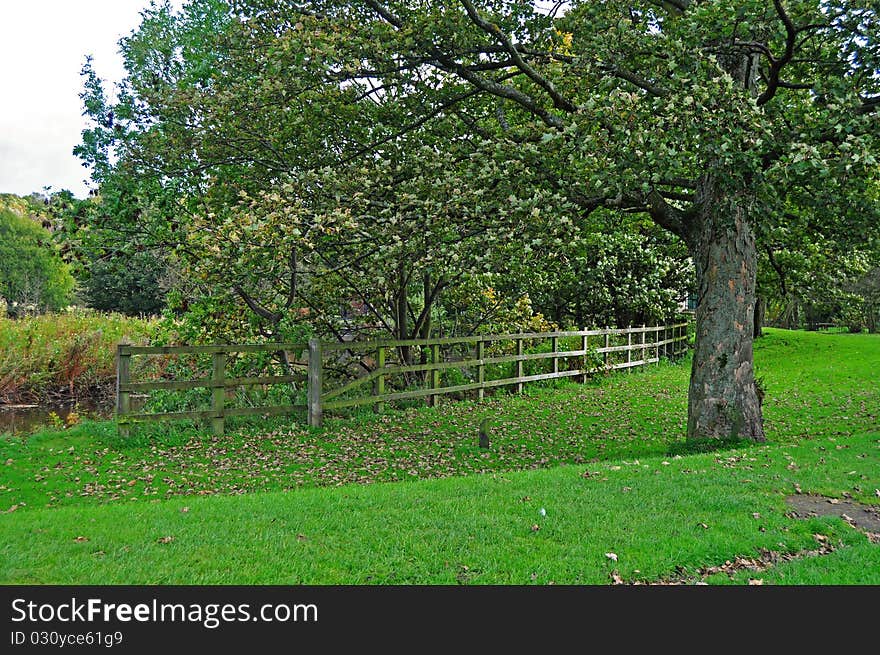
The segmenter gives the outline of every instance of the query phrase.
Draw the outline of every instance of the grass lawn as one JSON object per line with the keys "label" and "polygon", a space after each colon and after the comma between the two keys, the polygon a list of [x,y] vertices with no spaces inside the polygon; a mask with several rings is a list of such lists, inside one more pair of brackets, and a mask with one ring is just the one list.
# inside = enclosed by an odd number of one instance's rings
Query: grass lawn
{"label": "grass lawn", "polygon": [[[121,444],[109,424],[88,424],[63,432],[2,440],[0,581],[10,583],[288,584],[397,583],[590,583],[672,580],[745,583],[756,578],[768,583],[880,583],[880,547],[839,518],[791,519],[783,498],[796,490],[875,503],[880,482],[880,336],[772,331],[756,345],[756,366],[767,392],[765,412],[769,444],[681,456],[686,402],[687,365],[663,365],[640,372],[610,376],[591,384],[534,389],[523,396],[498,396],[483,404],[464,402],[328,421],[322,430],[279,424],[264,433],[252,428],[220,438],[181,432]],[[820,543],[834,552],[780,563],[765,570],[713,574],[710,567],[763,553],[808,553]],[[484,415],[492,418],[495,432],[489,453],[476,448],[477,426]]]}

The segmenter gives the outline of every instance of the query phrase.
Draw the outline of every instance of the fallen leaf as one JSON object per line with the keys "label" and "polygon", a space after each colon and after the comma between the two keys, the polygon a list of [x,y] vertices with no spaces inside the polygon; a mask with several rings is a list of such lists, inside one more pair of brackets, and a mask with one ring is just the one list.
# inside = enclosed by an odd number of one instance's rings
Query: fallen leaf
{"label": "fallen leaf", "polygon": [[297,534],[297,539],[300,541],[306,541],[307,539],[306,535],[299,533],[301,534]]}
{"label": "fallen leaf", "polygon": [[802,492],[802,490],[799,484],[795,483],[794,486],[795,491],[797,494],[801,494]]}
{"label": "fallen leaf", "polygon": [[749,579],[748,584],[751,586],[759,586],[763,585],[763,580],[761,579]]}
{"label": "fallen leaf", "polygon": [[759,519],[761,518],[761,514],[757,512],[753,512],[752,515],[754,519]]}
{"label": "fallen leaf", "polygon": [[698,526],[704,529],[708,529],[709,527],[706,523],[702,522],[697,524],[699,525]]}
{"label": "fallen leaf", "polygon": [[535,524],[531,526],[531,531],[535,532],[539,531],[540,527],[539,525]]}
{"label": "fallen leaf", "polygon": [[191,509],[187,506],[183,506],[180,511],[183,513],[188,513],[190,510]]}
{"label": "fallen leaf", "polygon": [[7,513],[11,513],[16,511],[19,507],[19,505],[17,504],[13,504],[9,509],[4,512]]}
{"label": "fallen leaf", "polygon": [[172,536],[163,536],[165,537],[161,537],[156,541],[161,544],[167,544],[171,543],[174,539],[174,537]]}
{"label": "fallen leaf", "polygon": [[83,536],[78,536],[73,540],[77,543],[88,542],[90,538]]}
{"label": "fallen leaf", "polygon": [[616,570],[615,570],[611,572],[611,577],[614,585],[620,585],[624,584],[624,580],[621,577]]}
{"label": "fallen leaf", "polygon": [[618,555],[612,552],[608,552],[610,553],[605,553],[606,558],[607,558],[615,562],[618,562]]}

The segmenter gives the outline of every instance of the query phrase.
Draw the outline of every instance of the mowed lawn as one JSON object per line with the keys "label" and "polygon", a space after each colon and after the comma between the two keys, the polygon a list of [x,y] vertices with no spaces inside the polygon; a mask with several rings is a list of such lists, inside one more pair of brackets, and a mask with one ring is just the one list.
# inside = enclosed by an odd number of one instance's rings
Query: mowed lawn
{"label": "mowed lawn", "polygon": [[[769,443],[703,454],[682,454],[688,365],[663,365],[590,383],[498,396],[485,403],[465,402],[329,421],[321,431],[289,426],[265,432],[250,429],[224,437],[173,434],[122,445],[107,424],[84,425],[65,432],[3,441],[3,480],[0,489],[0,581],[9,583],[284,584],[402,583],[605,584],[614,580],[797,583],[880,583],[880,547],[839,518],[793,519],[783,499],[797,490],[880,504],[880,336],[842,335],[771,330],[756,346],[756,366],[767,393],[765,412]],[[759,571],[713,574],[711,567],[762,554],[771,560],[782,554],[801,554],[797,559]],[[486,416],[493,421],[492,446],[487,453],[476,446],[478,423]],[[811,556],[819,544],[833,553]]]}

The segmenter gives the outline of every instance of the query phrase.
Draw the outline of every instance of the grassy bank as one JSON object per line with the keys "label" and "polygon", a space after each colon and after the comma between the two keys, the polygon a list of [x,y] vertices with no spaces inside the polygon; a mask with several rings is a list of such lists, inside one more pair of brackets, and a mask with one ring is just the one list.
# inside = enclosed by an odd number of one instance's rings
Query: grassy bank
{"label": "grassy bank", "polygon": [[[626,580],[705,579],[711,582],[748,582],[747,573],[703,575],[700,571],[741,555],[809,552],[820,533],[836,551],[783,563],[764,572],[767,582],[864,581],[878,570],[878,548],[840,519],[820,518],[804,521],[786,516],[784,496],[797,490],[878,503],[880,423],[880,336],[772,331],[756,345],[756,364],[768,393],[764,405],[770,444],[682,458],[688,366],[666,365],[556,389],[534,389],[524,396],[498,396],[483,404],[466,402],[330,421],[320,431],[281,422],[220,437],[177,430],[121,443],[111,424],[85,424],[66,431],[4,440],[0,457],[5,462],[0,507],[5,509],[0,579],[13,582],[248,583],[401,582],[610,582],[612,572]],[[477,425],[487,415],[493,422],[492,446],[487,452],[476,447]],[[814,562],[829,561],[828,574]]]}
{"label": "grassy bank", "polygon": [[50,398],[83,396],[107,387],[115,378],[115,349],[118,341],[125,339],[137,344],[148,340],[151,328],[149,321],[112,314],[104,314],[91,311],[78,310],[73,312],[42,315],[15,320],[0,317],[0,401],[9,403],[42,401]]}
{"label": "grassy bank", "polygon": [[269,584],[418,583],[605,584],[618,576],[625,581],[675,580],[729,582],[727,575],[703,576],[701,569],[760,552],[799,553],[815,549],[819,541],[831,543],[839,569],[826,574],[807,559],[787,563],[786,568],[762,573],[744,572],[745,578],[781,582],[821,581],[880,584],[880,548],[839,518],[798,519],[787,517],[784,497],[795,489],[870,499],[877,476],[880,434],[842,439],[827,438],[798,445],[777,445],[674,458],[647,458],[515,473],[472,476],[439,480],[248,495],[21,511],[3,517],[1,581],[17,583]]}

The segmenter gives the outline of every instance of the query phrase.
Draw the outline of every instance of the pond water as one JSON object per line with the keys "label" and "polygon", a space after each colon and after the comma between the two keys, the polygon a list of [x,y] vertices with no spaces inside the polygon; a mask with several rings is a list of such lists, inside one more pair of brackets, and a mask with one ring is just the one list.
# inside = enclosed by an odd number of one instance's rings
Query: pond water
{"label": "pond water", "polygon": [[29,434],[40,429],[52,427],[58,420],[66,422],[70,414],[74,412],[81,418],[104,419],[112,416],[114,410],[111,406],[93,401],[73,402],[33,406],[29,405],[6,405],[0,404],[0,435],[9,433],[18,435]]}

